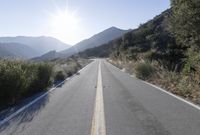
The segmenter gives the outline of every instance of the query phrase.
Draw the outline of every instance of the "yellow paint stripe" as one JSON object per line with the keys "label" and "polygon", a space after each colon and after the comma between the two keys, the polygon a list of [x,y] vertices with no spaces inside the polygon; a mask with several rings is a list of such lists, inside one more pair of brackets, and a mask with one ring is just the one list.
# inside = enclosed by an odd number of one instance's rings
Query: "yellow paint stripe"
{"label": "yellow paint stripe", "polygon": [[103,93],[102,81],[101,68],[101,62],[99,62],[98,74],[97,87],[96,92],[96,96],[94,112],[93,118],[92,122],[91,135],[106,135],[105,120],[104,108]]}

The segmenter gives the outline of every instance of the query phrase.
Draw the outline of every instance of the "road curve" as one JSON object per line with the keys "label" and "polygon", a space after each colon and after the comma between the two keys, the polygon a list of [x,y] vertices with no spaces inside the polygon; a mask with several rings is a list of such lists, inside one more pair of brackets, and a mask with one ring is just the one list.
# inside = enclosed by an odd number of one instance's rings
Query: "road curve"
{"label": "road curve", "polygon": [[[103,127],[105,126],[104,134],[111,135],[200,135],[200,110],[170,95],[165,93],[160,90],[126,74],[104,60],[95,60],[80,72],[80,75],[75,76],[60,87],[51,92],[31,106],[23,111],[18,115],[0,127],[0,135],[91,135],[91,130],[93,126],[95,114],[104,114],[103,117],[105,120]],[[104,111],[100,113],[95,112],[96,105],[99,106],[97,110]],[[102,79],[99,86],[99,78]],[[98,105],[98,99],[102,99],[101,100]],[[99,88],[104,91],[99,92]],[[98,71],[100,67],[101,72]]]}

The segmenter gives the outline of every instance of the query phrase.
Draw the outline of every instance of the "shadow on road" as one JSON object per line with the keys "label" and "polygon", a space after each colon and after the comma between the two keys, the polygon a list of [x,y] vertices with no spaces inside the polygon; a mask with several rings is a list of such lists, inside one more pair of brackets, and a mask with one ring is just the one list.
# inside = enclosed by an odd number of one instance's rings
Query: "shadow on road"
{"label": "shadow on road", "polygon": [[[0,135],[3,133],[8,131],[10,135],[11,134],[14,134],[15,132],[19,132],[23,130],[29,122],[31,122],[38,113],[42,111],[45,106],[46,106],[49,101],[49,93],[29,107],[27,108],[16,116],[7,122],[1,125],[0,126]],[[7,109],[0,112],[0,121],[1,121],[8,117],[12,114],[14,113],[21,108],[34,100],[38,97],[44,94],[46,91],[39,93],[22,101],[18,104],[15,106],[8,108]],[[65,83],[65,81],[56,81],[58,82],[54,82],[54,87],[62,87]]]}
{"label": "shadow on road", "polygon": [[[1,132],[5,130],[9,130],[10,131],[9,129],[10,127],[13,133],[18,129],[19,125],[21,130],[26,127],[24,126],[27,124],[24,124],[24,123],[28,123],[32,121],[37,114],[44,108],[49,101],[49,96],[47,93],[47,95],[43,97],[43,98],[39,100],[29,107],[27,108],[12,119],[0,126],[0,135],[1,133]],[[34,100],[33,98],[32,100]],[[31,102],[30,100],[29,102]],[[23,123],[23,125],[21,124]]]}

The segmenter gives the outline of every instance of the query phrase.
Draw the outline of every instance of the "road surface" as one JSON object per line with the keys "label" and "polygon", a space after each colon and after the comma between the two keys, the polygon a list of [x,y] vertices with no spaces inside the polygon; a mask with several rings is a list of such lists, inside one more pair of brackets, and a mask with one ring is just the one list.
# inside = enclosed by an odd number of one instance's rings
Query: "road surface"
{"label": "road surface", "polygon": [[107,135],[185,135],[200,135],[200,110],[187,103],[141,81],[121,71],[104,60],[96,60],[80,71],[80,75],[75,76],[59,87],[45,95],[45,96],[10,120],[0,126],[0,135]]}

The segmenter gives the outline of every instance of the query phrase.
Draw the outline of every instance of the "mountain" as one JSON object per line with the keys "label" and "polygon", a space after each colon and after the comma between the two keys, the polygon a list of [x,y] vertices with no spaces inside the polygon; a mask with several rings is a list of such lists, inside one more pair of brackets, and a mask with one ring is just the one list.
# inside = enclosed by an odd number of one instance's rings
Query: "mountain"
{"label": "mountain", "polygon": [[70,48],[60,52],[59,53],[61,57],[66,57],[70,56],[79,52],[81,52],[87,49],[97,47],[108,42],[121,36],[127,32],[131,30],[124,30],[114,27],[110,27],[112,28],[109,28],[95,35],[88,39],[82,41],[71,47]]}
{"label": "mountain", "polygon": [[3,58],[15,58],[28,59],[34,57],[36,57],[38,53],[39,52],[37,52],[33,49],[26,45],[17,43],[0,43],[0,57]]}
{"label": "mountain", "polygon": [[39,36],[41,37],[30,37],[22,36],[18,36],[16,37],[0,37],[0,42],[5,43],[17,43],[26,45],[32,48],[37,52],[38,52],[37,56],[43,55],[43,54],[53,50],[60,51],[66,49],[70,47],[71,46],[60,41],[55,38],[51,37]]}
{"label": "mountain", "polygon": [[[111,27],[95,35],[88,39],[82,41],[76,44],[68,49],[67,49],[63,51],[57,52],[51,56],[50,55],[48,55],[53,53],[51,52],[49,52],[45,54],[40,57],[33,58],[33,60],[47,60],[52,59],[60,57],[61,58],[65,58],[78,53],[81,52],[82,52],[88,49],[100,46],[103,44],[107,43],[112,40],[117,38],[130,31],[131,30],[123,30],[115,27]],[[56,56],[54,58],[52,56]]]}

